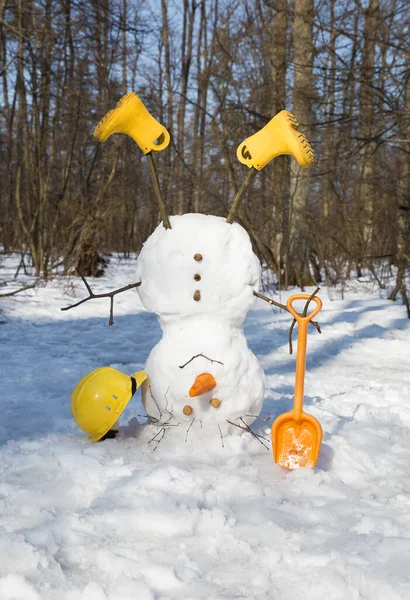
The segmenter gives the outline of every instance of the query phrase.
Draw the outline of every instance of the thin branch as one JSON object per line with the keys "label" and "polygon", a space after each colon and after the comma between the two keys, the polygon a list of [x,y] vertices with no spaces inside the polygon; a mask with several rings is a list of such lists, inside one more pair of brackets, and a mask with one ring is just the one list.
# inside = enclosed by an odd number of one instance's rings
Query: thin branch
{"label": "thin branch", "polygon": [[186,443],[187,441],[189,432],[195,420],[195,417],[194,417],[191,422],[186,432],[185,441]]}
{"label": "thin branch", "polygon": [[259,171],[253,167],[251,167],[248,173],[246,178],[242,184],[241,188],[240,188],[235,197],[234,201],[227,217],[226,222],[232,224],[234,217],[239,205],[242,198],[245,194],[254,178]]}
{"label": "thin branch", "polygon": [[199,357],[202,357],[208,360],[213,363],[217,363],[223,365],[223,363],[219,361],[214,359],[210,359],[210,358],[201,353],[194,356],[182,366],[179,366],[180,369],[182,369],[195,359]]}
{"label": "thin branch", "polygon": [[266,422],[270,420],[271,416],[270,414],[266,417],[262,417],[259,415],[254,415],[248,414],[245,416],[260,420],[264,422]]}
{"label": "thin branch", "polygon": [[253,294],[257,297],[262,299],[272,305],[274,305],[280,308],[289,312],[287,306],[277,302],[270,298],[261,294],[258,292],[254,291]]}
{"label": "thin branch", "polygon": [[0,78],[5,73],[10,65],[19,54],[19,52],[18,52],[12,56],[9,60],[7,64],[4,66],[0,72]]}
{"label": "thin branch", "polygon": [[[155,451],[158,447],[159,443],[161,442],[165,435],[165,427],[162,427],[148,442],[148,446],[149,444],[149,443],[154,442],[157,444],[153,451]],[[155,439],[159,436],[162,436],[158,438],[160,439]]]}
{"label": "thin branch", "polygon": [[220,433],[222,448],[224,448],[224,440],[221,428],[219,424],[218,425],[219,431]]}
{"label": "thin branch", "polygon": [[269,447],[264,444],[261,440],[263,439],[267,441],[270,441],[265,438],[256,434],[251,429],[243,420],[241,417],[241,421],[244,423],[245,427],[228,420],[227,421],[228,423],[245,431],[251,433],[252,436],[256,439],[269,451]]}
{"label": "thin branch", "polygon": [[[302,315],[304,317],[306,317],[308,308],[310,303],[316,295],[317,293],[320,289],[320,287],[317,287],[306,302]],[[291,354],[293,353],[292,336],[294,327],[296,323],[296,319],[293,319],[292,323],[289,330],[289,353]],[[318,323],[313,321],[310,321],[316,328],[319,333],[321,333],[321,331],[320,327]]]}
{"label": "thin branch", "polygon": [[77,273],[79,274],[87,289],[89,296],[72,305],[65,307],[61,308],[62,311],[66,311],[72,308],[74,308],[89,300],[94,299],[108,297],[110,298],[110,313],[109,326],[113,325],[114,321],[113,319],[114,297],[115,295],[129,290],[137,287],[141,285],[141,282],[134,283],[115,290],[110,292],[99,294],[94,294],[84,276],[76,269]]}
{"label": "thin branch", "polygon": [[138,416],[143,417],[147,417],[151,420],[150,424],[154,425],[154,426],[163,428],[170,427],[177,427],[181,424],[179,422],[177,423],[170,423],[171,419],[176,417],[171,416],[167,421],[163,422],[162,422],[158,419],[147,413],[146,415],[135,415]]}
{"label": "thin branch", "polygon": [[28,285],[8,293],[0,294],[0,297],[9,297],[17,294],[21,292],[26,290],[31,289],[37,286],[40,280],[38,280],[32,284]]}
{"label": "thin branch", "polygon": [[244,427],[229,420],[227,420],[228,423],[245,431],[248,431],[248,429]]}
{"label": "thin branch", "polygon": [[151,386],[149,386],[149,389],[151,397],[155,404],[158,410],[159,414],[159,421],[162,417],[162,412],[155,398],[152,393]]}
{"label": "thin branch", "polygon": [[155,194],[156,195],[160,213],[163,225],[165,229],[171,229],[171,225],[169,219],[166,206],[164,202],[162,194],[159,183],[158,176],[153,157],[152,152],[148,152],[146,156],[148,163]]}
{"label": "thin branch", "polygon": [[[254,291],[253,294],[257,297],[262,299],[272,305],[274,305],[290,313],[286,305],[281,304],[268,297],[264,295]],[[289,331],[289,349],[291,355],[293,351],[292,344],[292,333],[296,322],[294,319]],[[320,288],[319,286],[308,300],[305,307],[304,311],[301,316],[306,316],[307,307],[312,299],[316,294]],[[313,320],[309,322],[317,329],[318,333],[321,333],[321,329],[318,322]]]}
{"label": "thin branch", "polygon": [[402,277],[401,285],[400,289],[401,289],[402,298],[406,308],[408,317],[410,320],[410,305],[409,300],[407,294],[406,286],[405,284],[404,277]]}
{"label": "thin branch", "polygon": [[240,419],[243,424],[245,427],[251,434],[254,437],[266,448],[269,449],[261,440],[264,440],[268,442],[268,444],[270,440],[261,435],[257,434],[254,432],[252,430],[249,425],[245,422],[243,418],[241,417]]}
{"label": "thin branch", "polygon": [[164,395],[166,402],[164,409],[166,413],[167,413],[172,417],[170,418],[174,418],[173,412],[173,405],[171,406],[171,410],[168,409],[168,400],[167,395],[169,391],[169,385]]}
{"label": "thin branch", "polygon": [[175,423],[170,423],[171,420],[176,418],[172,415],[171,415],[168,420],[162,423],[161,425],[164,427],[177,427],[181,424],[179,422]]}

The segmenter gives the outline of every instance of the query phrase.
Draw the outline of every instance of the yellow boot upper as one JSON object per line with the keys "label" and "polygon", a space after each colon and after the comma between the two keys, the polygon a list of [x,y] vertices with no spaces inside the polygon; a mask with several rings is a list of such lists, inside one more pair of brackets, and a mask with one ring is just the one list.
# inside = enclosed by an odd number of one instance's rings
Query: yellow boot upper
{"label": "yellow boot upper", "polygon": [[237,147],[237,157],[240,162],[248,166],[260,170],[271,160],[277,156],[286,154],[294,157],[301,167],[310,167],[314,162],[314,157],[312,149],[306,137],[298,131],[298,123],[291,112],[283,110],[270,120],[268,124],[259,131],[248,138]]}
{"label": "yellow boot upper", "polygon": [[100,121],[94,131],[94,137],[101,142],[105,142],[112,134],[117,133],[125,134],[131,137],[138,145],[145,154],[152,152],[158,152],[164,149],[168,146],[170,139],[169,133],[164,126],[159,123],[149,112],[141,100],[133,91],[127,94],[117,103],[116,108],[108,112]]}

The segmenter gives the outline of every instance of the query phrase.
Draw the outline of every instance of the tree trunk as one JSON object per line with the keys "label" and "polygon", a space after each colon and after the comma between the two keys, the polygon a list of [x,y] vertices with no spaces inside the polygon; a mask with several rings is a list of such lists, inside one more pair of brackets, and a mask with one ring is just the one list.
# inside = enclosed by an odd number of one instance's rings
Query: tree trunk
{"label": "tree trunk", "polygon": [[[395,260],[398,271],[395,288],[389,298],[394,300],[400,290],[407,310],[408,316],[410,319],[410,311],[409,296],[406,287],[405,274],[410,265],[410,75],[407,79],[405,98],[405,105],[401,121],[400,134],[402,138],[404,151],[400,163],[400,169],[398,181],[398,202],[396,215],[397,229]],[[407,65],[410,69],[410,54],[407,57]]]}
{"label": "tree trunk", "polygon": [[[294,7],[293,33],[294,63],[293,111],[300,124],[301,131],[310,139],[312,112],[312,84],[313,56],[313,0],[295,0]],[[291,161],[290,202],[290,244],[288,256],[286,263],[287,283],[291,285],[297,285],[302,288],[311,282],[309,271],[308,212],[308,204],[310,185],[310,170],[301,168],[295,161]]]}
{"label": "tree trunk", "polygon": [[[282,285],[281,273],[288,246],[289,228],[288,224],[289,214],[289,159],[285,157],[279,157],[273,161],[273,183],[275,191],[272,210],[271,246],[278,269],[278,277]],[[273,91],[273,104],[271,113],[272,117],[282,110],[286,109],[286,85],[287,61],[288,0],[278,0],[274,16],[272,38],[272,50],[271,54],[272,64],[271,72]]]}
{"label": "tree trunk", "polygon": [[[165,54],[165,76],[166,86],[167,108],[167,121],[166,126],[172,137],[173,123],[173,97],[171,71],[171,53],[167,5],[167,0],[161,0],[162,20],[162,28],[161,33]],[[163,191],[165,202],[168,206],[173,206],[172,195],[171,197],[172,190],[170,186],[170,182],[172,175],[172,148],[169,147],[163,159],[164,161],[164,171],[162,191]]]}
{"label": "tree trunk", "polygon": [[330,0],[330,27],[329,60],[330,64],[327,73],[327,81],[325,82],[326,98],[326,113],[325,118],[326,122],[326,145],[325,166],[326,170],[324,195],[323,200],[323,210],[324,226],[328,224],[330,215],[335,202],[335,188],[336,164],[335,141],[335,99],[336,77],[336,42],[337,34],[335,28],[335,0]]}
{"label": "tree trunk", "polygon": [[177,189],[177,193],[176,210],[177,214],[182,214],[185,210],[185,137],[186,133],[185,128],[185,118],[187,99],[188,84],[192,59],[193,38],[195,14],[197,5],[194,1],[184,0],[183,33],[181,47],[181,85],[177,121],[177,149],[178,155],[176,161],[175,177]]}
{"label": "tree trunk", "polygon": [[360,113],[359,117],[360,121],[359,130],[360,145],[359,158],[359,191],[357,200],[359,205],[359,219],[362,225],[361,230],[361,254],[364,264],[369,263],[369,259],[365,259],[365,256],[371,257],[373,248],[373,201],[375,192],[374,177],[375,162],[374,157],[376,146],[374,126],[375,102],[374,77],[375,45],[379,7],[379,0],[370,0],[369,6],[364,12],[365,17],[364,38],[361,61],[361,75],[359,101]]}

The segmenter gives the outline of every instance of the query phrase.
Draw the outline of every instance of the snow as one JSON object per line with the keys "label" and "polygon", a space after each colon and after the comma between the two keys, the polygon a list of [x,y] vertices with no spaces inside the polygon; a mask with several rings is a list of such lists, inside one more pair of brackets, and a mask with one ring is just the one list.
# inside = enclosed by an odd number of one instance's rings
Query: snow
{"label": "snow", "polygon": [[[170,217],[171,229],[165,229],[161,223],[144,244],[138,259],[136,277],[141,283],[137,291],[145,308],[157,314],[164,336],[150,353],[145,367],[148,377],[142,388],[142,400],[147,413],[154,418],[170,425],[191,424],[194,430],[211,429],[219,435],[239,428],[229,423],[243,426],[252,423],[261,410],[265,391],[263,371],[253,353],[249,350],[242,327],[245,316],[256,299],[253,292],[259,290],[261,266],[253,251],[247,232],[238,223],[230,224],[222,217],[199,214],[187,214]],[[211,374],[216,382],[214,389],[193,398],[188,394],[197,377],[203,374]],[[211,403],[213,397],[221,402],[220,408],[214,408]],[[189,415],[184,414],[184,407],[189,407]]]}
{"label": "snow", "polygon": [[[143,305],[158,315],[162,326],[176,317],[207,316],[213,319],[220,317],[239,327],[254,301],[253,291],[258,289],[260,281],[260,264],[252,249],[251,243],[246,230],[237,223],[229,224],[224,217],[190,213],[179,216],[170,216],[171,229],[165,229],[161,223],[144,244],[138,260],[136,278],[142,282],[139,292]],[[196,290],[200,291],[201,297],[199,301],[193,300],[193,295]],[[202,278],[198,281],[194,280],[195,273]]]}
{"label": "snow", "polygon": [[[122,418],[120,438],[92,445],[74,423],[70,413],[70,395],[77,382],[90,370],[106,365],[130,374],[144,367],[149,353],[162,337],[156,317],[143,308],[134,289],[115,298],[115,327],[108,327],[109,299],[96,300],[64,313],[58,309],[86,296],[81,281],[57,278],[49,284],[0,301],[0,358],[2,381],[0,439],[0,600],[172,600],[176,599],[337,600],[407,600],[410,596],[410,403],[410,323],[401,304],[388,302],[372,285],[350,284],[342,300],[323,288],[320,293],[325,305],[318,318],[324,334],[309,330],[304,408],[321,422],[325,435],[317,468],[287,471],[274,464],[271,453],[250,435],[205,435],[181,426],[167,429],[163,441],[151,440],[158,432],[156,425],[146,425],[139,396],[131,400]],[[267,387],[262,414],[274,417],[291,408],[296,357],[288,355],[287,340],[290,317],[261,301],[250,310],[244,326],[248,343],[265,370]],[[105,278],[90,282],[96,294],[137,281],[135,260],[122,261],[113,256]],[[12,279],[18,260],[11,256],[2,263],[0,278]],[[253,422],[253,430],[269,438],[271,420]],[[22,275],[7,291],[31,279]],[[283,303],[289,293],[274,297]]]}

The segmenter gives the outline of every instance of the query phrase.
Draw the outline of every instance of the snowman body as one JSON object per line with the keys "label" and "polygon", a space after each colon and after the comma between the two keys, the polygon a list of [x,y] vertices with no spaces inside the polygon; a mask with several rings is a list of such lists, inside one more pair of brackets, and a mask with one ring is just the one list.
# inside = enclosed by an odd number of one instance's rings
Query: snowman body
{"label": "snowman body", "polygon": [[[197,214],[170,217],[172,230],[159,225],[143,246],[137,263],[137,275],[141,283],[138,292],[144,307],[157,315],[163,334],[161,341],[152,350],[145,368],[148,375],[142,391],[143,404],[150,417],[161,422],[169,421],[171,417],[178,422],[193,422],[202,427],[217,425],[225,432],[235,425],[250,424],[261,410],[264,394],[264,373],[253,353],[249,350],[242,328],[245,317],[255,298],[253,292],[258,290],[260,281],[260,264],[252,249],[248,233],[237,223],[229,224],[221,217]],[[189,392],[197,377],[203,373],[212,374],[216,383],[212,390],[190,398]]]}

